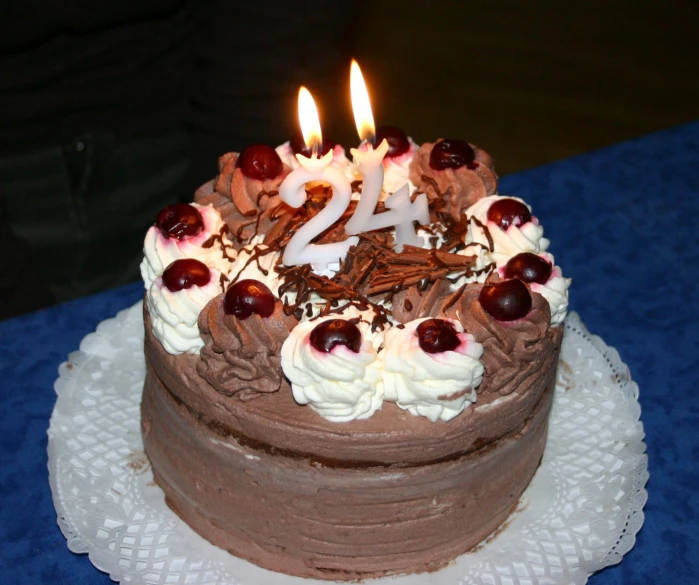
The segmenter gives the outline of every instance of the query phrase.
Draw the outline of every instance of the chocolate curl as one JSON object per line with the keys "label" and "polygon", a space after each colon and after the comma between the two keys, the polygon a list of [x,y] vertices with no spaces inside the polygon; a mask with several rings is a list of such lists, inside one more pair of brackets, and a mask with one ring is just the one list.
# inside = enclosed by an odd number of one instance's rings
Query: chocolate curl
{"label": "chocolate curl", "polygon": [[425,290],[429,285],[450,275],[456,278],[472,273],[475,262],[475,256],[465,256],[437,250],[427,250],[412,246],[406,245],[400,255],[390,248],[384,249],[377,258],[378,269],[369,276],[368,285],[366,293],[370,296],[391,291],[397,287],[404,288],[417,285],[419,290]]}

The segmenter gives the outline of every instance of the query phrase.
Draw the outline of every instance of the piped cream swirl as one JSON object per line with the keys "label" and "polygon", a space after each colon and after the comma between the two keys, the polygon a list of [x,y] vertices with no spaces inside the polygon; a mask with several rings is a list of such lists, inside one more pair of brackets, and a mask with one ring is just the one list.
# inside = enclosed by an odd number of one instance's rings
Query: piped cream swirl
{"label": "piped cream swirl", "polygon": [[414,415],[424,416],[434,422],[438,420],[448,421],[460,414],[468,406],[476,401],[476,389],[481,382],[484,368],[480,360],[484,348],[469,334],[465,332],[463,326],[456,320],[448,320],[454,325],[461,344],[453,351],[427,353],[420,347],[416,328],[426,319],[418,319],[405,324],[404,328],[394,327],[386,333],[383,354],[383,375],[385,398]]}
{"label": "piped cream swirl", "polygon": [[220,271],[211,268],[211,274],[209,282],[201,287],[195,285],[175,292],[170,291],[163,283],[161,276],[157,277],[148,290],[146,300],[150,315],[153,334],[161,343],[167,352],[174,355],[185,353],[198,353],[204,344],[200,334],[198,323],[199,314],[209,301],[222,292]]}
{"label": "piped cream swirl", "polygon": [[[553,327],[563,322],[566,316],[569,302],[568,291],[572,279],[563,277],[561,268],[555,265],[554,256],[547,252],[543,252],[538,255],[549,263],[552,267],[551,274],[546,282],[542,284],[534,282],[529,284],[531,290],[540,294],[545,298],[549,305],[551,313],[551,318],[550,322]],[[497,271],[501,279],[505,277],[505,266],[501,266]]]}
{"label": "piped cream swirl", "polygon": [[329,316],[310,321],[302,322],[294,328],[282,347],[282,370],[291,383],[293,395],[296,402],[303,405],[307,404],[316,412],[328,420],[338,422],[369,418],[382,406],[384,393],[381,372],[381,364],[376,349],[381,340],[380,335],[372,336],[370,326],[363,321],[357,324],[362,334],[361,350],[357,353],[342,345],[338,345],[326,354],[314,348],[310,341],[310,334],[317,325],[336,316]]}
{"label": "piped cream swirl", "polygon": [[561,268],[555,265],[554,256],[548,253],[542,253],[541,256],[551,263],[552,269],[551,275],[545,284],[531,283],[530,286],[533,291],[542,295],[548,301],[551,312],[551,325],[556,326],[561,324],[567,315],[569,300],[568,291],[572,279],[563,277]]}
{"label": "piped cream swirl", "polygon": [[192,207],[197,209],[202,216],[204,228],[201,232],[193,236],[186,236],[181,239],[167,237],[154,225],[150,227],[146,234],[144,242],[144,258],[140,266],[141,273],[145,288],[149,289],[157,277],[161,275],[168,266],[176,260],[187,258],[194,258],[226,275],[231,265],[229,258],[235,256],[235,251],[227,245],[228,241],[224,236],[209,246],[204,246],[212,237],[220,235],[225,225],[219,214],[211,205],[205,206],[191,202]]}
{"label": "piped cream swirl", "polygon": [[[491,244],[486,233],[486,228],[492,240],[493,250],[487,252],[487,256],[499,267],[504,265],[511,257],[522,252],[538,253],[547,250],[550,241],[543,237],[543,228],[534,216],[531,221],[519,226],[511,225],[505,230],[501,229],[497,224],[488,220],[487,216],[490,206],[497,201],[503,199],[513,199],[522,203],[526,204],[522,199],[515,197],[506,197],[498,195],[492,195],[479,200],[464,212],[466,217],[470,219],[467,232],[464,240],[467,245],[480,245],[489,250]],[[478,220],[484,227],[480,226],[470,218]],[[531,211],[531,209],[527,204],[527,208]]]}

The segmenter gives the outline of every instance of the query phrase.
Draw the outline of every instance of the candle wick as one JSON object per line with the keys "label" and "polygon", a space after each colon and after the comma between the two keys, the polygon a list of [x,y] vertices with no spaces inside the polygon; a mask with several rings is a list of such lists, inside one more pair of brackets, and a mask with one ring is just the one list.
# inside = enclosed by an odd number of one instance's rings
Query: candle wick
{"label": "candle wick", "polygon": [[367,136],[366,140],[367,144],[371,146],[372,148],[376,148],[376,135],[373,133],[368,133]]}

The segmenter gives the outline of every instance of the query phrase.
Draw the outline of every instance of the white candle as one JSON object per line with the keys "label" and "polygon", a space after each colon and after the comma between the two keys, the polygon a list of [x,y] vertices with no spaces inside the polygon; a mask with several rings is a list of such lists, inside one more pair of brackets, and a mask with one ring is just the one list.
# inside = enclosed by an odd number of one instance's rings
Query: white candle
{"label": "white candle", "polygon": [[358,237],[351,237],[343,241],[327,244],[310,244],[312,239],[334,224],[342,215],[349,205],[351,197],[351,184],[342,173],[330,165],[333,158],[333,152],[329,151],[325,156],[319,159],[314,155],[310,158],[297,153],[296,157],[301,166],[290,174],[282,183],[279,190],[280,198],[291,207],[298,208],[305,203],[307,196],[305,188],[306,183],[313,181],[320,181],[330,184],[333,189],[332,197],[323,210],[302,226],[287,244],[282,260],[284,264],[290,266],[310,263],[319,270],[331,263],[341,261],[346,255],[349,248],[358,243]]}
{"label": "white candle", "polygon": [[287,245],[282,258],[284,264],[290,266],[310,263],[317,270],[322,270],[332,263],[340,262],[346,255],[349,248],[359,242],[357,237],[349,238],[343,241],[327,244],[310,244],[311,240],[335,223],[342,215],[349,205],[351,197],[351,184],[342,173],[330,165],[333,159],[333,150],[329,151],[324,157],[318,158],[314,147],[322,144],[322,137],[317,109],[310,93],[305,87],[300,87],[298,101],[299,119],[305,143],[312,149],[313,153],[310,158],[297,153],[296,157],[300,166],[287,176],[280,186],[279,192],[281,200],[295,209],[305,204],[307,196],[305,185],[312,181],[319,181],[330,184],[333,190],[331,199],[320,212],[298,229]]}
{"label": "white candle", "polygon": [[415,201],[411,202],[409,185],[407,183],[385,200],[385,206],[392,211],[373,216],[377,219],[390,214],[395,214],[396,218],[391,218],[389,225],[395,225],[395,234],[394,247],[397,253],[403,252],[403,245],[422,246],[423,241],[413,228],[416,220],[421,226],[429,223],[428,199],[424,193],[418,196]]}
{"label": "white candle", "polygon": [[396,230],[394,243],[396,251],[401,252],[405,244],[420,245],[421,241],[414,230],[414,221],[424,224],[430,223],[426,194],[421,194],[411,204],[408,183],[386,200],[386,207],[392,211],[374,214],[383,186],[384,173],[383,160],[389,147],[385,138],[376,149],[372,148],[370,137],[374,135],[375,127],[367,90],[358,65],[354,60],[351,68],[350,83],[353,108],[357,130],[361,138],[367,140],[367,149],[363,151],[358,149],[350,149],[363,180],[360,198],[354,213],[346,225],[346,232],[351,235],[395,226]]}
{"label": "white candle", "polygon": [[[372,149],[371,143],[367,143],[368,148],[365,152],[354,148],[350,151],[356,162],[358,169],[362,176],[362,188],[359,201],[353,215],[346,225],[346,232],[352,235],[381,228],[372,227],[371,219],[383,187],[384,172],[383,161],[389,146],[385,138],[376,150]],[[385,227],[393,225],[389,223]]]}

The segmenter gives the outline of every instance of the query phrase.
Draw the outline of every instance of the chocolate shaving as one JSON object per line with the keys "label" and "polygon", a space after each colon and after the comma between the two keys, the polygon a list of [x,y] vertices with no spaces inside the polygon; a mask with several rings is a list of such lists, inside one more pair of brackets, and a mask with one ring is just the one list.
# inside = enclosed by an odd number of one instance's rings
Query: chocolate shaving
{"label": "chocolate shaving", "polygon": [[494,249],[494,242],[489,230],[486,225],[485,225],[479,220],[474,216],[473,216],[468,219],[471,221],[478,227],[483,230],[484,233],[488,242],[488,251],[493,253]]}
{"label": "chocolate shaving", "polygon": [[231,244],[228,236],[230,236],[230,230],[226,224],[224,224],[218,234],[211,235],[202,245],[203,248],[210,248],[219,242],[223,258],[227,259],[231,262],[235,260],[235,256],[230,256],[228,251],[234,247]]}
{"label": "chocolate shaving", "polygon": [[373,310],[374,315],[371,322],[372,330],[382,329],[389,321],[389,313],[387,309],[372,301],[358,291],[356,287],[343,282],[313,273],[310,264],[299,266],[279,266],[275,267],[283,282],[279,288],[279,295],[282,299],[287,292],[296,294],[295,302],[291,305],[285,298],[283,310],[286,315],[295,315],[300,321],[305,311],[307,317],[311,317],[313,312],[310,297],[314,294],[326,301],[316,318],[336,314],[342,313],[352,306],[361,311]]}
{"label": "chocolate shaving", "polygon": [[250,256],[245,264],[231,280],[231,285],[237,282],[243,272],[252,262],[256,262],[258,270],[264,275],[267,276],[269,271],[260,264],[260,258],[274,252],[274,249],[266,246],[255,245],[252,250],[247,252],[251,255]]}
{"label": "chocolate shaving", "polygon": [[266,196],[270,198],[278,195],[279,194],[278,190],[273,190],[269,191],[261,190],[258,194],[256,200],[257,206],[259,207],[262,199],[265,195]]}
{"label": "chocolate shaving", "polygon": [[394,294],[408,287],[417,285],[420,291],[424,291],[432,283],[449,275],[458,278],[475,274],[473,267],[475,260],[475,256],[465,256],[434,249],[428,250],[412,246],[406,245],[401,254],[394,252],[392,248],[385,246],[380,249],[380,253],[375,257],[376,267],[368,277],[366,291],[367,297],[390,291]]}

